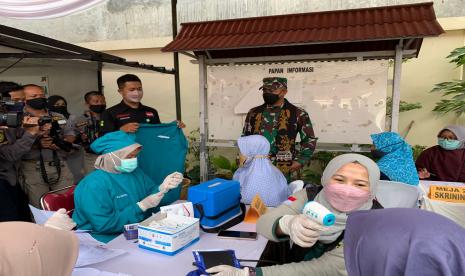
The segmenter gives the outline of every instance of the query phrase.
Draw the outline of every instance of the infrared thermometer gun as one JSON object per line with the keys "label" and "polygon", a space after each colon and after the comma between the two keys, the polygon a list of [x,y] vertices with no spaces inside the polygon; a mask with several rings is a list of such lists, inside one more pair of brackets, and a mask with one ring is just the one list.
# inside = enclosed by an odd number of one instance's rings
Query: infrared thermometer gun
{"label": "infrared thermometer gun", "polygon": [[335,222],[335,215],[325,207],[319,203],[315,201],[310,201],[305,204],[305,205],[303,209],[303,214],[310,219],[324,226],[332,226]]}

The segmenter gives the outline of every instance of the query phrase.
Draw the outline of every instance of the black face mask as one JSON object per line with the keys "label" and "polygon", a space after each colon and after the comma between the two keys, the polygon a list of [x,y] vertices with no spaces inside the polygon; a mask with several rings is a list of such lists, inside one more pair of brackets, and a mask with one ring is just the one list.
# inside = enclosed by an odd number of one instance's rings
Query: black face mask
{"label": "black face mask", "polygon": [[279,95],[271,93],[263,93],[263,97],[265,104],[269,105],[273,105],[274,104],[280,99]]}
{"label": "black face mask", "polygon": [[90,105],[89,107],[90,111],[91,111],[98,114],[103,113],[103,112],[106,108],[106,105]]}
{"label": "black face mask", "polygon": [[373,150],[371,150],[371,155],[372,153],[373,158],[377,159],[381,158],[386,155],[386,153],[381,151],[377,149]]}
{"label": "black face mask", "polygon": [[30,107],[35,110],[42,110],[46,108],[47,106],[47,99],[45,98],[33,98],[35,99],[28,100],[27,99],[26,104]]}
{"label": "black face mask", "polygon": [[65,106],[55,106],[50,108],[49,109],[49,110],[55,112],[59,113],[63,115],[68,114],[67,107]]}

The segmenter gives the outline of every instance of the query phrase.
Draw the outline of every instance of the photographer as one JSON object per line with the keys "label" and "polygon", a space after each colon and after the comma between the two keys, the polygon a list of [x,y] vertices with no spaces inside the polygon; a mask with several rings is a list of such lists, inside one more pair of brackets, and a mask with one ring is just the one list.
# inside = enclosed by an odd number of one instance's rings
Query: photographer
{"label": "photographer", "polygon": [[[20,166],[21,159],[25,154],[29,152],[40,131],[37,126],[22,128],[18,125],[6,126],[9,121],[2,118],[0,133],[0,221],[31,221],[30,211],[28,205],[28,200],[21,187],[24,179]],[[21,113],[23,106],[21,103],[24,99],[24,95],[22,90],[22,86],[12,82],[0,82],[0,91],[2,99],[1,110],[2,115],[16,115],[17,118],[22,118]],[[28,117],[24,117],[24,123],[27,125],[37,125],[37,118]]]}
{"label": "photographer", "polygon": [[34,145],[28,154],[23,157],[23,164],[25,176],[25,190],[29,198],[30,205],[40,208],[40,197],[45,193],[49,191],[59,189],[74,184],[72,176],[65,162],[63,162],[68,154],[73,151],[73,145],[65,140],[65,137],[71,138],[76,135],[63,115],[56,113],[47,111],[47,101],[42,87],[31,84],[24,86],[25,100],[25,115],[39,118],[38,124],[43,132],[38,136]]}
{"label": "photographer", "polygon": [[65,98],[61,96],[57,95],[50,95],[47,100],[47,110],[53,112],[58,113],[64,116],[68,122],[68,125],[73,129],[76,136],[71,136],[67,135],[64,139],[69,142],[74,144],[74,149],[71,153],[66,155],[66,164],[70,170],[73,176],[74,183],[78,183],[84,178],[86,173],[84,167],[84,149],[80,145],[78,129],[76,126],[76,116],[69,113],[67,108],[68,104]]}
{"label": "photographer", "polygon": [[78,137],[80,137],[79,142],[85,149],[85,169],[86,173],[91,173],[94,169],[94,164],[98,155],[94,153],[90,147],[90,145],[93,141],[99,137],[101,115],[106,107],[106,101],[105,97],[101,92],[95,91],[90,91],[85,94],[84,98],[85,102],[86,110],[83,115],[79,116],[76,120],[76,124],[75,125]]}

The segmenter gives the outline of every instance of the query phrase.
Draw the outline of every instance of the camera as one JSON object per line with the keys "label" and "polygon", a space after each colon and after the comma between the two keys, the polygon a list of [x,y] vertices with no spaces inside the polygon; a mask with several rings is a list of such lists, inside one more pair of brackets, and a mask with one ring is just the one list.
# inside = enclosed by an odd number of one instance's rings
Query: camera
{"label": "camera", "polygon": [[[46,124],[52,124],[53,122],[53,120],[51,116],[50,116],[44,115],[46,116],[41,116],[38,121],[38,125],[40,126],[44,126]],[[53,125],[52,126],[53,128]]]}
{"label": "camera", "polygon": [[42,116],[39,117],[38,124],[39,126],[43,126],[47,124],[51,124],[51,126],[49,136],[53,139],[53,143],[62,150],[68,152],[70,152],[74,147],[72,143],[66,141],[61,138],[61,134],[62,130],[58,121],[54,118],[50,116],[46,115]]}
{"label": "camera", "polygon": [[[61,135],[62,130],[58,122],[52,118],[50,118],[51,120],[51,124],[52,126],[50,130],[50,136],[53,140],[53,143],[57,146],[62,150],[68,152],[69,152],[74,148],[73,144],[69,142],[64,140],[60,137]],[[39,120],[39,125],[41,122],[41,120],[46,121],[48,121],[48,118],[43,118],[46,117],[50,117],[48,116],[42,116]]]}
{"label": "camera", "polygon": [[4,100],[0,101],[0,126],[5,126],[9,127],[14,128],[20,127],[22,125],[23,117],[23,112],[24,104],[20,102],[16,102],[7,100]]}

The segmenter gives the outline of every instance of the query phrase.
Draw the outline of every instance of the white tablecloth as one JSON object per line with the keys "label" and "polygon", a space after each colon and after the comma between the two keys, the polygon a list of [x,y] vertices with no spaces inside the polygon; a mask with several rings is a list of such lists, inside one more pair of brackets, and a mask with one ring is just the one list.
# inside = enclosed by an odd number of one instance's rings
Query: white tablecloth
{"label": "white tablecloth", "polygon": [[[257,260],[260,256],[267,242],[265,238],[259,235],[257,240],[253,241],[232,239],[219,239],[216,234],[209,234],[201,231],[199,241],[174,256],[169,256],[138,248],[138,244],[133,241],[128,241],[121,235],[107,244],[110,248],[125,249],[128,253],[105,262],[89,266],[104,271],[125,273],[133,276],[152,275],[171,275],[176,276],[181,275],[185,275],[189,272],[196,269],[192,264],[194,260],[192,250],[213,249],[234,249],[238,259],[246,259]],[[230,230],[250,231],[255,232],[255,224],[241,223],[231,228]],[[256,263],[248,263],[240,262],[244,265],[256,266]]]}

